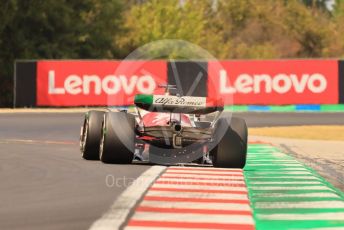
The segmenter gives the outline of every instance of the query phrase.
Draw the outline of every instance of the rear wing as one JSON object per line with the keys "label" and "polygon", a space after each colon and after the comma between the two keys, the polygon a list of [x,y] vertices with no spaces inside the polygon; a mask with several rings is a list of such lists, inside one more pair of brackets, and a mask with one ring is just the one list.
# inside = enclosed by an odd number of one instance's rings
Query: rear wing
{"label": "rear wing", "polygon": [[216,100],[218,101],[213,100],[209,101],[210,100],[205,97],[182,96],[162,95],[157,95],[137,94],[134,101],[135,105],[140,108],[152,112],[170,112],[174,113],[197,114],[206,114],[218,111],[223,111],[223,104],[222,100]]}

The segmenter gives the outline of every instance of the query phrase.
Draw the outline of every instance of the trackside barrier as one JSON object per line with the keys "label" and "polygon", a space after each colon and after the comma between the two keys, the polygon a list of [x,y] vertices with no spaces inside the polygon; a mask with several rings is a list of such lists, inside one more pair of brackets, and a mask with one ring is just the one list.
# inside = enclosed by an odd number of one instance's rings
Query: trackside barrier
{"label": "trackside barrier", "polygon": [[230,60],[218,61],[167,61],[163,60],[145,61],[95,60],[41,60],[33,61],[19,60],[15,62],[14,89],[14,107],[47,107],[56,106],[60,107],[79,106],[123,106],[133,104],[134,95],[138,93],[143,94],[163,94],[163,89],[156,87],[161,84],[171,84],[180,86],[179,93],[184,95],[201,96],[206,96],[210,98],[222,98],[226,105],[247,106],[261,110],[270,110],[268,106],[282,106],[289,107],[295,105],[296,110],[322,110],[324,104],[344,104],[344,61],[338,60],[317,60],[305,59],[301,60],[244,60],[234,61]]}
{"label": "trackside barrier", "polygon": [[338,76],[339,80],[338,80],[339,82],[338,86],[339,98],[339,102],[340,104],[344,104],[344,60],[340,60],[339,62],[338,60],[339,72],[338,70],[339,74]]}
{"label": "trackside barrier", "polygon": [[36,66],[36,61],[15,61],[14,82],[14,93],[13,91],[14,99],[14,107],[37,107],[36,98],[36,75],[37,71]]}

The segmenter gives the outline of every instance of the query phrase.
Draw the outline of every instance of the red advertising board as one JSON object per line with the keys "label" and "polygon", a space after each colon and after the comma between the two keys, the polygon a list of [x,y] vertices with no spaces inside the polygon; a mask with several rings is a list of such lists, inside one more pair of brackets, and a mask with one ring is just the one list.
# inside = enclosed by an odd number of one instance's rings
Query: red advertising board
{"label": "red advertising board", "polygon": [[208,97],[213,98],[223,98],[225,104],[261,104],[272,105],[295,104],[338,104],[338,64],[337,60],[282,60],[250,61],[224,61],[216,62],[211,60],[208,64]]}
{"label": "red advertising board", "polygon": [[61,61],[37,61],[37,106],[69,106],[90,105],[117,106],[133,104],[135,94],[142,93],[142,94],[163,93],[163,89],[157,88],[158,84],[166,84],[167,78],[167,66],[165,61],[92,61],[65,60]]}
{"label": "red advertising board", "polygon": [[[238,61],[208,61],[208,76],[202,80],[207,80],[208,99],[222,99],[225,104],[253,104],[260,105],[307,104],[335,104],[339,103],[338,60],[256,60],[252,61],[242,60]],[[61,61],[37,61],[37,67],[36,92],[37,106],[107,106],[132,105],[135,94],[163,94],[164,89],[157,88],[157,84],[166,84],[168,80],[167,61],[102,61],[65,60]],[[189,76],[179,76],[184,78]]]}

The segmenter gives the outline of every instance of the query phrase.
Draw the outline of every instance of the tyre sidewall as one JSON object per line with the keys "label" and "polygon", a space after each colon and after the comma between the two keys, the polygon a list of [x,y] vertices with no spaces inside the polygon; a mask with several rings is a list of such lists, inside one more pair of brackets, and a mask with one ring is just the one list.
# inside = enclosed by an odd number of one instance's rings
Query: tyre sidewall
{"label": "tyre sidewall", "polygon": [[101,161],[105,163],[109,163],[128,164],[132,162],[134,156],[135,146],[135,134],[134,130],[135,126],[135,119],[134,115],[123,112],[109,112],[104,115],[104,125],[102,131],[103,145],[101,149],[100,156]]}
{"label": "tyre sidewall", "polygon": [[104,111],[98,111],[92,110],[85,114],[84,125],[83,129],[88,129],[84,131],[83,130],[83,134],[86,134],[84,146],[81,150],[83,158],[87,159],[88,160],[99,160],[99,146],[101,135],[101,129]]}
{"label": "tyre sidewall", "polygon": [[219,132],[215,132],[215,138],[218,143],[216,147],[210,152],[213,157],[213,163],[215,167],[238,168],[243,168],[246,162],[247,148],[247,135],[248,135],[246,123],[242,118],[232,117],[230,124],[228,123],[228,119],[224,118],[220,118],[218,122],[216,127],[229,127],[224,133]]}

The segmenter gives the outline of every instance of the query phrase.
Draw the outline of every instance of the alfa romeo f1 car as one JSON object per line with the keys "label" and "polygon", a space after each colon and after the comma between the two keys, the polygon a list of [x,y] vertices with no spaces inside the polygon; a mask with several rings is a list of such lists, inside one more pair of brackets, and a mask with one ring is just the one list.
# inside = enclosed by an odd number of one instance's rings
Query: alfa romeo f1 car
{"label": "alfa romeo f1 car", "polygon": [[83,158],[87,160],[99,160],[104,163],[121,164],[129,164],[136,160],[147,161],[160,164],[195,163],[206,164],[211,164],[216,167],[241,168],[245,167],[247,148],[247,128],[245,120],[231,116],[223,112],[224,107],[218,101],[213,102],[205,97],[182,96],[171,93],[175,88],[166,85],[166,95],[147,95],[139,94],[134,97],[134,111],[116,109],[92,110],[86,113],[80,135],[80,147]]}

